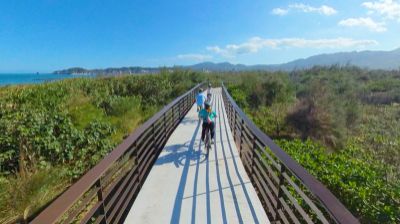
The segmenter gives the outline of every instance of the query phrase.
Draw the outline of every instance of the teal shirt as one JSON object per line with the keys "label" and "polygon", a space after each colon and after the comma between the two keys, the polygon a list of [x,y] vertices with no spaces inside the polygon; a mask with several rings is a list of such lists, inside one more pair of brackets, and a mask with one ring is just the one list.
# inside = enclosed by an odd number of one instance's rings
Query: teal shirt
{"label": "teal shirt", "polygon": [[207,122],[207,118],[213,122],[214,122],[214,120],[217,116],[215,112],[213,111],[209,112],[211,113],[208,112],[204,109],[202,109],[199,113],[200,118],[202,118],[204,122]]}

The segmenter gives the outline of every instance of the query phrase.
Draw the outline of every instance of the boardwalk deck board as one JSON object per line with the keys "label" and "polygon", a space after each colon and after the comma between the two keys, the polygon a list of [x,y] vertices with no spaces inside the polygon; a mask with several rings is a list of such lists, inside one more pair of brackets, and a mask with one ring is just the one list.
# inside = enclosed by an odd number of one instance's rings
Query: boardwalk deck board
{"label": "boardwalk deck board", "polygon": [[204,144],[200,144],[201,125],[198,121],[195,105],[191,109],[168,140],[148,176],[124,223],[139,223],[143,224],[164,223],[269,223],[267,216],[244,168],[232,136],[222,100],[221,89],[212,89],[213,97],[213,108],[217,113],[215,142],[207,160],[205,153]]}

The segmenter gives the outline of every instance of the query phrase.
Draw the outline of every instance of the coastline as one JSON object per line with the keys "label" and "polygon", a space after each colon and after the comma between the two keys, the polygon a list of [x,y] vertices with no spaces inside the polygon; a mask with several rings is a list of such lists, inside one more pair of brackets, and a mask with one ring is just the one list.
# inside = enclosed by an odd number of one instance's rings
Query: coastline
{"label": "coastline", "polygon": [[96,75],[92,74],[66,74],[44,73],[0,73],[0,87],[14,85],[32,84],[36,84],[55,81],[60,80],[71,78],[86,77],[96,77]]}

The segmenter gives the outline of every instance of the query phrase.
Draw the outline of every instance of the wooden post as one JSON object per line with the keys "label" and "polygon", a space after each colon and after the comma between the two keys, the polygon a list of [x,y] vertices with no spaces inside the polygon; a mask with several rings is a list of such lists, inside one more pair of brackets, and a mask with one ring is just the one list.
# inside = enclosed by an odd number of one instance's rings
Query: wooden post
{"label": "wooden post", "polygon": [[277,200],[276,211],[276,217],[274,217],[274,221],[278,221],[279,217],[278,212],[282,207],[282,205],[279,199],[282,197],[283,193],[282,187],[284,183],[284,178],[283,174],[285,173],[285,167],[281,162],[280,164],[280,171],[279,175],[278,192]]}
{"label": "wooden post", "polygon": [[104,201],[103,194],[103,190],[102,186],[101,181],[99,178],[95,185],[98,187],[97,193],[98,201],[102,203],[101,204],[99,211],[100,209],[100,214],[104,215],[104,222],[102,222],[108,224],[107,217],[107,211],[105,211]]}
{"label": "wooden post", "polygon": [[233,135],[235,142],[237,141],[236,138],[236,111],[232,111],[234,112],[233,117],[233,126],[232,124],[233,131]]}
{"label": "wooden post", "polygon": [[250,173],[252,174],[250,176],[252,179],[254,171],[255,155],[256,147],[257,147],[255,135],[253,134],[252,142],[251,159],[251,171]]}
{"label": "wooden post", "polygon": [[166,123],[166,113],[167,115],[168,111],[166,111],[163,116],[163,127],[164,125],[163,129],[164,133],[164,138],[163,143],[165,141],[168,136],[167,135],[167,131],[166,126],[167,128]]}
{"label": "wooden post", "polygon": [[152,130],[152,141],[153,155],[154,153],[155,152],[157,148],[155,144],[156,139],[155,138],[155,127],[154,122],[151,126],[152,128],[151,132]]}
{"label": "wooden post", "polygon": [[243,146],[243,139],[244,125],[244,121],[243,119],[241,120],[240,131],[239,147],[239,151],[240,159],[241,157],[243,162],[242,154],[243,154],[242,152],[243,148],[242,144]]}

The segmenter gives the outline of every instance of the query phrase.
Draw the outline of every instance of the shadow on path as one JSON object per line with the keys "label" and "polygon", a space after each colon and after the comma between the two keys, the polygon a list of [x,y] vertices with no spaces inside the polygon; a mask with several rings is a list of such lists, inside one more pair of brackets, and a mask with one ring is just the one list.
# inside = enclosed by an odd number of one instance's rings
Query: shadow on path
{"label": "shadow on path", "polygon": [[[181,178],[178,186],[178,190],[176,195],[172,214],[171,218],[170,223],[179,223],[181,214],[182,203],[183,199],[184,191],[186,185],[189,168],[191,159],[194,157],[192,156],[201,152],[199,150],[198,153],[194,152],[194,146],[195,140],[199,130],[200,125],[199,121],[195,130],[187,150],[183,151],[182,154],[183,157],[186,158],[184,164],[180,163],[184,160],[177,160],[179,161],[175,163],[183,165],[183,169]],[[180,159],[180,156],[176,157]]]}
{"label": "shadow on path", "polygon": [[[235,157],[233,151],[229,136],[227,124],[225,115],[223,118],[224,124],[224,128],[226,135],[228,143],[229,150],[231,154],[235,170],[237,177],[239,178],[240,184],[242,187],[247,201],[251,211],[251,213],[255,223],[259,223],[259,221],[257,215],[253,206],[251,200],[244,182],[238,168],[236,160],[236,155]],[[225,109],[222,102],[220,102],[221,107],[221,111]],[[222,132],[221,134],[221,139],[222,137]]]}

